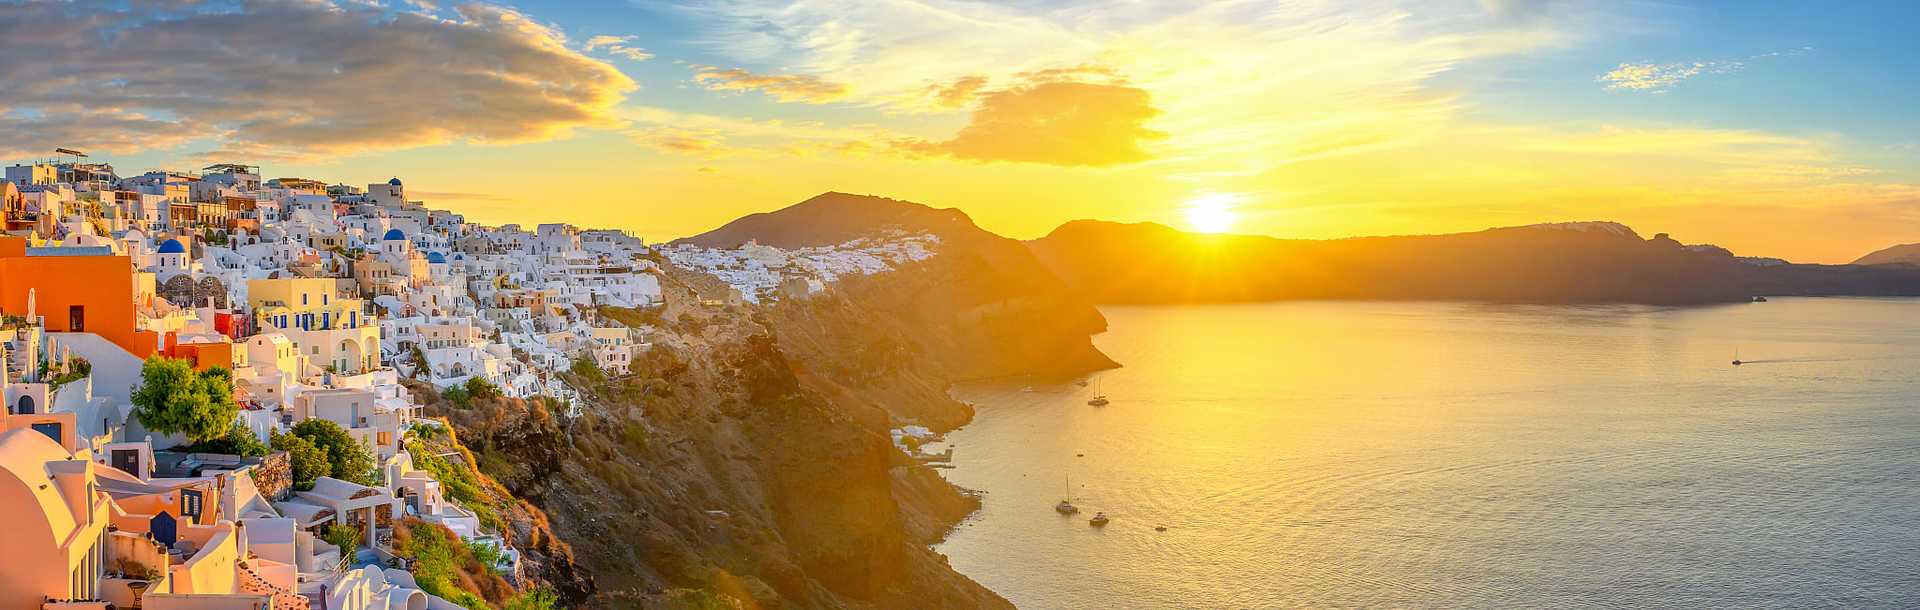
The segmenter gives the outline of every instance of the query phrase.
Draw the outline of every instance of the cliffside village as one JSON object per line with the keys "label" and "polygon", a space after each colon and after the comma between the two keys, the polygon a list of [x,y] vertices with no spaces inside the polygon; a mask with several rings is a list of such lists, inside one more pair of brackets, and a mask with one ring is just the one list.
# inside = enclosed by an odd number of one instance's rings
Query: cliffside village
{"label": "cliffside village", "polygon": [[[740,303],[819,293],[841,275],[873,272],[932,255],[935,238],[918,234],[793,251],[751,245],[725,250],[678,246],[654,250],[631,234],[558,225],[485,227],[410,199],[400,178],[359,187],[292,178],[263,180],[255,166],[215,165],[196,173],[158,172],[120,178],[110,165],[72,157],[10,166],[0,187],[6,226],[0,240],[0,360],[6,415],[0,423],[0,506],[10,530],[0,541],[0,607],[60,609],[462,608],[423,589],[393,546],[393,527],[403,520],[443,526],[467,544],[489,548],[501,575],[517,577],[519,554],[472,509],[455,501],[421,460],[407,442],[445,424],[425,417],[402,379],[414,379],[450,393],[480,383],[503,396],[546,399],[578,410],[577,395],[557,374],[583,361],[618,376],[661,328],[625,326],[598,316],[601,307],[644,309],[662,306],[659,255],[679,266],[713,274],[736,288],[727,301]],[[234,432],[267,445],[309,419],[330,421],[373,456],[373,472],[360,483],[327,475],[297,484],[287,450],[249,456],[188,451],[197,439],[147,428],[138,406],[144,371],[155,359],[178,359],[197,372],[224,370],[238,411]],[[350,541],[330,533],[357,532]]]}

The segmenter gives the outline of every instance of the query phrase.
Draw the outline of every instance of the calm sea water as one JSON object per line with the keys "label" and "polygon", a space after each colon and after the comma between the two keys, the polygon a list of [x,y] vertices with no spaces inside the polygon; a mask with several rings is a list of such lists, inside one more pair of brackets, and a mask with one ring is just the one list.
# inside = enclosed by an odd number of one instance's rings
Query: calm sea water
{"label": "calm sea water", "polygon": [[[983,510],[939,547],[956,568],[1025,608],[1517,607],[1920,607],[1920,300],[1776,299],[1769,303],[1702,308],[1552,307],[1426,303],[1326,303],[1106,309],[1113,329],[1096,343],[1127,367],[1100,376],[1111,406],[1086,406],[1091,387],[970,387],[958,393],[980,406],[977,421],[948,437],[957,454],[950,480],[985,493]],[[1065,518],[1051,508],[1065,494],[1085,512]],[[1087,525],[1094,510],[1113,516],[1104,530]]]}

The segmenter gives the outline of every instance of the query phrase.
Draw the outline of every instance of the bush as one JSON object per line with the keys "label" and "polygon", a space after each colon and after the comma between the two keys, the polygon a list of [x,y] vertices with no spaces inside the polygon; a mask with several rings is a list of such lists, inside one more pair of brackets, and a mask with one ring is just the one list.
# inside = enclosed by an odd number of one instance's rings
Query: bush
{"label": "bush", "polygon": [[364,539],[362,530],[358,527],[340,523],[328,525],[322,536],[325,541],[340,548],[344,559],[351,556],[360,546]]}
{"label": "bush", "polygon": [[570,372],[591,383],[596,384],[604,383],[606,379],[604,372],[591,356],[581,356],[574,359],[570,366]]}
{"label": "bush", "polygon": [[317,446],[313,442],[295,434],[280,434],[276,432],[269,439],[274,450],[288,451],[292,468],[293,486],[298,490],[310,490],[318,476],[330,476],[332,471],[331,461],[326,450]]}
{"label": "bush", "polygon": [[441,392],[441,397],[457,408],[463,410],[472,408],[471,395],[464,387],[456,385],[449,388]]}
{"label": "bush", "polygon": [[476,376],[468,379],[464,385],[465,393],[474,399],[483,400],[493,399],[500,397],[500,391],[494,384],[482,378]]}
{"label": "bush", "polygon": [[259,441],[250,428],[236,419],[232,424],[227,434],[219,438],[199,442],[184,446],[182,450],[193,453],[203,453],[233,455],[248,457],[265,455],[269,449],[267,445]]}
{"label": "bush", "polygon": [[229,433],[240,409],[234,399],[230,373],[224,367],[195,372],[186,360],[155,356],[146,360],[141,373],[141,384],[129,398],[136,408],[136,417],[149,430],[168,434],[181,433],[193,443],[219,438]]}
{"label": "bush", "polygon": [[558,596],[551,588],[540,587],[525,591],[507,600],[502,606],[502,610],[551,610],[557,607],[558,601]]}
{"label": "bush", "polygon": [[293,427],[292,434],[304,438],[317,447],[326,451],[330,467],[327,476],[363,485],[376,485],[375,459],[370,449],[356,440],[341,427],[330,420],[314,418],[300,422]]}

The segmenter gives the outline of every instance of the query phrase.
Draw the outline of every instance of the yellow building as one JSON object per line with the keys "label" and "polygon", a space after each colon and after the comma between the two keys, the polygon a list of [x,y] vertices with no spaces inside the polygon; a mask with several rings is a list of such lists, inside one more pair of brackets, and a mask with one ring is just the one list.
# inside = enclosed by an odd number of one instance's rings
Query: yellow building
{"label": "yellow building", "polygon": [[299,353],[318,366],[331,368],[337,373],[356,374],[380,367],[379,327],[377,318],[369,313],[363,300],[342,294],[337,280],[330,278],[279,278],[250,280],[248,286],[249,303],[259,329],[266,333],[276,330],[285,334],[294,344]]}

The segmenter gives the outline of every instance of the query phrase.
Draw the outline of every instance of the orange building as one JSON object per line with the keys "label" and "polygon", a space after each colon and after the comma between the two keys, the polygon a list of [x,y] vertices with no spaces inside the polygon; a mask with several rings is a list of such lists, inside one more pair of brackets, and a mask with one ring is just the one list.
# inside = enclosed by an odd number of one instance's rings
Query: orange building
{"label": "orange building", "polygon": [[172,358],[188,360],[196,371],[203,371],[213,368],[223,368],[231,370],[236,367],[234,345],[230,342],[178,343],[177,333],[169,333],[165,355]]}
{"label": "orange building", "polygon": [[[93,248],[51,248],[29,255],[26,238],[0,235],[0,313],[21,316],[27,315],[31,292],[35,314],[45,319],[45,329],[50,332],[90,332],[101,336],[143,359],[156,353],[159,343],[157,332],[138,330],[133,264],[127,256],[91,252]],[[64,249],[75,250],[73,254],[59,253]]]}

